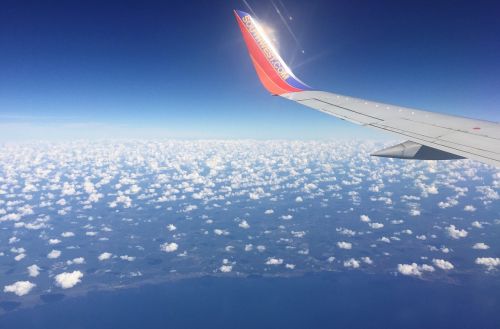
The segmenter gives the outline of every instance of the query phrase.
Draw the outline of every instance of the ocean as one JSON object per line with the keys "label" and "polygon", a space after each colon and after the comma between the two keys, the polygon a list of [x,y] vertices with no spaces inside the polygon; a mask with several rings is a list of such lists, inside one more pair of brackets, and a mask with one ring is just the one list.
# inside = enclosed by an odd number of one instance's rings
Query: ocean
{"label": "ocean", "polygon": [[500,280],[474,280],[469,277],[457,279],[457,283],[445,283],[437,281],[426,281],[407,277],[364,273],[353,271],[341,273],[319,273],[296,277],[279,277],[271,278],[256,276],[245,278],[204,277],[113,291],[92,292],[80,297],[46,296],[39,306],[28,309],[12,310],[0,318],[0,328],[49,328],[53,329],[90,328],[96,329],[107,328],[261,328],[407,328],[500,328]]}

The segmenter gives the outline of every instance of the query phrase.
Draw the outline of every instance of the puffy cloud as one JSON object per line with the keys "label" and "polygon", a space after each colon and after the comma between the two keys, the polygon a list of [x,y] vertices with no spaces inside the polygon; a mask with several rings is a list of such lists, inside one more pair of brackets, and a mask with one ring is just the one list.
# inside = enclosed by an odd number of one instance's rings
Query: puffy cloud
{"label": "puffy cloud", "polygon": [[175,231],[177,229],[175,225],[171,224],[168,224],[167,226],[167,230],[173,232],[171,231]]}
{"label": "puffy cloud", "polygon": [[416,208],[411,208],[409,214],[412,216],[418,216],[422,213],[421,212],[420,210]]}
{"label": "puffy cloud", "polygon": [[299,196],[297,198],[296,196],[295,202],[299,203],[303,202],[303,198]]}
{"label": "puffy cloud", "polygon": [[101,253],[98,257],[98,260],[101,261],[109,260],[112,256],[112,253],[106,252]]}
{"label": "puffy cloud", "polygon": [[29,281],[18,281],[10,285],[5,286],[3,291],[7,293],[8,292],[14,293],[18,296],[23,296],[27,294],[35,287],[36,287],[36,284],[34,284]]}
{"label": "puffy cloud", "polygon": [[61,240],[57,239],[49,239],[49,244],[51,245],[55,245],[61,243]]}
{"label": "puffy cloud", "polygon": [[468,233],[466,230],[462,229],[458,229],[454,226],[456,225],[451,225],[445,228],[449,236],[454,239],[458,239],[462,238],[467,237]]}
{"label": "puffy cloud", "polygon": [[35,264],[32,265],[27,267],[29,275],[29,276],[33,277],[37,277],[40,273],[41,268]]}
{"label": "puffy cloud", "polygon": [[476,228],[482,229],[483,227],[483,226],[479,221],[475,221],[471,223],[472,226]]}
{"label": "puffy cloud", "polygon": [[500,266],[500,258],[484,257],[479,257],[481,258],[476,258],[475,262],[476,264],[486,266],[488,270],[492,270],[499,266]]}
{"label": "puffy cloud", "polygon": [[341,241],[342,242],[337,242],[337,246],[341,249],[345,249],[349,250],[352,249],[352,243]]}
{"label": "puffy cloud", "polygon": [[384,227],[384,224],[380,223],[375,222],[367,224],[373,229],[380,229]]}
{"label": "puffy cloud", "polygon": [[360,262],[357,260],[353,258],[343,262],[344,267],[351,268],[359,268],[360,266]]}
{"label": "puffy cloud", "polygon": [[425,186],[423,187],[424,193],[425,195],[425,193],[432,194],[438,194],[438,189],[435,185],[431,185],[429,186]]}
{"label": "puffy cloud", "polygon": [[161,250],[168,253],[176,251],[178,248],[178,244],[174,242],[170,243],[167,242],[163,244],[160,247]]}
{"label": "puffy cloud", "polygon": [[127,255],[123,255],[119,257],[121,258],[120,259],[127,261],[133,261],[137,258],[132,256]]}
{"label": "puffy cloud", "polygon": [[451,262],[441,259],[433,259],[432,261],[434,265],[435,266],[443,270],[450,270],[454,268],[454,266]]}
{"label": "puffy cloud", "polygon": [[82,257],[77,257],[72,260],[69,260],[65,263],[68,265],[79,264],[77,265],[82,264],[86,263],[85,262],[85,259]]}
{"label": "puffy cloud", "polygon": [[425,264],[421,265],[415,264],[417,263],[414,263],[410,264],[398,264],[397,268],[400,273],[404,275],[413,276],[420,276],[422,275],[424,271],[433,272],[434,268],[432,266]]}
{"label": "puffy cloud", "polygon": [[296,265],[294,264],[286,264],[285,266],[286,268],[291,270],[295,269]]}
{"label": "puffy cloud", "polygon": [[472,248],[478,250],[486,250],[490,248],[488,245],[482,242],[478,243],[475,243]]}
{"label": "puffy cloud", "polygon": [[56,259],[60,257],[61,253],[61,251],[57,250],[53,250],[47,254],[47,258],[52,259]]}
{"label": "puffy cloud", "polygon": [[272,209],[267,209],[264,213],[264,214],[269,215],[274,213],[274,210]]}
{"label": "puffy cloud", "polygon": [[266,249],[267,248],[263,245],[259,245],[255,248],[260,252],[264,252]]}
{"label": "puffy cloud", "polygon": [[284,220],[290,220],[294,217],[290,214],[286,215],[282,215],[281,218]]}
{"label": "puffy cloud", "polygon": [[219,229],[215,229],[213,230],[214,234],[221,236],[222,235],[229,235],[229,232],[227,230]]}
{"label": "puffy cloud", "polygon": [[371,221],[368,215],[361,215],[360,218],[361,221],[364,222],[369,222]]}
{"label": "puffy cloud", "polygon": [[66,289],[74,287],[76,284],[80,283],[82,278],[83,278],[83,273],[79,271],[75,271],[71,272],[64,272],[57,275],[56,275],[54,279],[57,286],[61,287],[62,289]]}
{"label": "puffy cloud", "polygon": [[283,259],[279,258],[275,258],[271,257],[267,259],[265,264],[268,265],[279,265],[283,264]]}
{"label": "puffy cloud", "polygon": [[73,232],[72,232],[66,231],[68,232],[64,232],[60,235],[65,238],[72,237],[75,235]]}
{"label": "puffy cloud", "polygon": [[232,271],[232,266],[230,265],[221,265],[219,269],[220,271],[224,273],[228,273]]}
{"label": "puffy cloud", "polygon": [[246,220],[242,220],[239,224],[238,226],[241,228],[246,229],[250,228],[250,226]]}
{"label": "puffy cloud", "polygon": [[476,208],[472,205],[467,205],[464,207],[464,211],[471,212],[475,212],[476,210]]}
{"label": "puffy cloud", "polygon": [[371,265],[373,264],[373,260],[369,257],[365,256],[367,257],[361,257],[361,260],[365,263]]}
{"label": "puffy cloud", "polygon": [[26,257],[26,254],[22,253],[19,254],[14,257],[15,261],[20,261]]}
{"label": "puffy cloud", "polygon": [[291,231],[291,233],[294,237],[299,238],[303,238],[306,234],[306,232],[304,231]]}

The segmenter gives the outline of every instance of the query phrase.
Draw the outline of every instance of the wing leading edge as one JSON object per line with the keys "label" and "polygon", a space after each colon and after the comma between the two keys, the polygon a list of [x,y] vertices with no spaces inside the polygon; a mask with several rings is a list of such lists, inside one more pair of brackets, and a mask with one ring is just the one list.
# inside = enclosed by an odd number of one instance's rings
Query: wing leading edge
{"label": "wing leading edge", "polygon": [[377,156],[407,159],[441,160],[469,158],[500,168],[500,124],[498,123],[442,114],[375,102],[338,94],[314,90],[297,78],[282,59],[265,34],[258,22],[247,13],[239,11],[234,11],[236,18],[249,52],[250,57],[260,80],[264,86],[271,94],[283,97],[314,109],[353,123],[396,134],[404,137],[407,141],[392,147],[371,154]]}

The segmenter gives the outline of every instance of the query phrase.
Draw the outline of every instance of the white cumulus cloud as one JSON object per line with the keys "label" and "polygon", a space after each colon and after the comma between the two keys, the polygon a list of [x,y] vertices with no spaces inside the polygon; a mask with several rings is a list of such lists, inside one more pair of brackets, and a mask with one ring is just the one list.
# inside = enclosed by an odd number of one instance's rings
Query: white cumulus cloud
{"label": "white cumulus cloud", "polygon": [[176,251],[178,248],[178,244],[174,242],[170,243],[167,242],[163,244],[160,247],[161,250],[168,253]]}
{"label": "white cumulus cloud", "polygon": [[454,268],[454,266],[451,262],[441,259],[433,259],[432,261],[434,265],[435,266],[443,270],[450,270]]}
{"label": "white cumulus cloud", "polygon": [[54,279],[57,286],[61,287],[62,289],[66,289],[74,287],[76,284],[80,283],[82,278],[83,278],[83,273],[79,271],[75,271],[71,272],[64,272],[57,275],[56,275]]}
{"label": "white cumulus cloud", "polygon": [[341,241],[342,242],[337,242],[337,246],[341,249],[345,249],[349,250],[352,249],[352,243]]}
{"label": "white cumulus cloud", "polygon": [[104,252],[102,253],[98,256],[98,260],[101,261],[109,260],[112,256],[112,254],[108,252]]}
{"label": "white cumulus cloud", "polygon": [[466,230],[462,229],[458,229],[454,226],[456,225],[451,225],[445,228],[449,236],[454,239],[458,239],[462,238],[467,237],[468,233]]}
{"label": "white cumulus cloud", "polygon": [[10,292],[15,294],[18,296],[23,296],[27,294],[35,287],[36,287],[36,284],[34,284],[29,281],[18,281],[10,285],[6,285],[4,288],[4,292]]}

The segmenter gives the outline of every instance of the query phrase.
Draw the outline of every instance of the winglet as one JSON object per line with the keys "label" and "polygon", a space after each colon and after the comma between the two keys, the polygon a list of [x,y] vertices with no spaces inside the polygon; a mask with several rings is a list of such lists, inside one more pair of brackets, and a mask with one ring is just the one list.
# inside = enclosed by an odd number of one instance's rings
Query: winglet
{"label": "winglet", "polygon": [[252,61],[261,82],[268,91],[274,95],[278,95],[306,90],[311,90],[311,88],[297,78],[282,59],[257,21],[247,13],[237,10],[233,10],[242,33],[249,52],[250,57]]}

